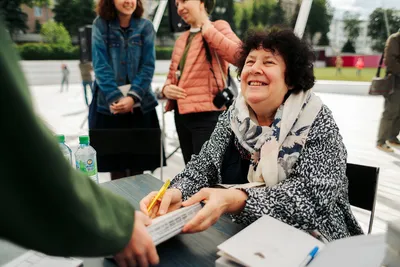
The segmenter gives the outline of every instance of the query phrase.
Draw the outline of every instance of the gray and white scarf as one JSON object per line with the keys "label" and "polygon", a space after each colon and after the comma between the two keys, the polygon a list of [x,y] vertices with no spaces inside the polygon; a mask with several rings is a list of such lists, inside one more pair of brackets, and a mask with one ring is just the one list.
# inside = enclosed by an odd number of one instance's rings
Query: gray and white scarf
{"label": "gray and white scarf", "polygon": [[294,164],[297,160],[306,141],[310,128],[322,106],[322,100],[309,90],[308,91],[290,95],[286,101],[278,108],[273,122],[271,126],[260,126],[253,111],[247,104],[243,96],[240,93],[230,109],[230,119],[231,127],[241,146],[251,153],[251,164],[248,174],[248,181],[260,185],[273,186],[287,178],[291,172]]}

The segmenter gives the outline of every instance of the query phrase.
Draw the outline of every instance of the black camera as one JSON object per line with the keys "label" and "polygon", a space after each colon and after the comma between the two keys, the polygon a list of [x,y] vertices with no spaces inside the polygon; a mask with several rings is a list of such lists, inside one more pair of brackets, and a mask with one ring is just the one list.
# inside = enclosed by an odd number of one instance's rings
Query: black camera
{"label": "black camera", "polygon": [[216,96],[215,96],[213,100],[213,104],[219,109],[226,105],[227,109],[232,104],[234,99],[234,95],[233,94],[229,88],[226,88],[221,91],[220,90]]}

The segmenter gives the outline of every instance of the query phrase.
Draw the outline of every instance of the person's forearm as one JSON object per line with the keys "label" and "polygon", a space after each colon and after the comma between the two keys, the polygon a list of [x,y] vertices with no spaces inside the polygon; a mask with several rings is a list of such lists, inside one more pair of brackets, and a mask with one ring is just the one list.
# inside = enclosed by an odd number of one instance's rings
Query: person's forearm
{"label": "person's forearm", "polygon": [[0,125],[7,125],[7,130],[0,131],[0,140],[6,140],[2,145],[2,149],[5,153],[5,157],[0,163],[0,212],[2,216],[0,223],[0,237],[16,243],[22,246],[41,251],[48,254],[66,256],[98,256],[117,252],[122,249],[129,240],[133,226],[133,209],[129,203],[94,184],[90,179],[72,168],[63,156],[53,135],[35,115],[25,80],[18,64],[19,60],[11,46],[8,36],[0,23],[0,72],[3,76],[0,93],[0,112],[9,116],[0,116]]}

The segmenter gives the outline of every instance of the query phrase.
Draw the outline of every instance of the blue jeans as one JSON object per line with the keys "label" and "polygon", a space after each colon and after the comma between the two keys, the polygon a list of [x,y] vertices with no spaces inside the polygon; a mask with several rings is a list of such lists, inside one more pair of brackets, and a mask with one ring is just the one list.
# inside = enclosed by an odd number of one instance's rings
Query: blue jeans
{"label": "blue jeans", "polygon": [[89,106],[89,104],[87,94],[87,87],[85,86],[89,85],[89,87],[92,93],[93,93],[92,84],[92,82],[90,81],[84,81],[82,82],[84,94],[86,105]]}

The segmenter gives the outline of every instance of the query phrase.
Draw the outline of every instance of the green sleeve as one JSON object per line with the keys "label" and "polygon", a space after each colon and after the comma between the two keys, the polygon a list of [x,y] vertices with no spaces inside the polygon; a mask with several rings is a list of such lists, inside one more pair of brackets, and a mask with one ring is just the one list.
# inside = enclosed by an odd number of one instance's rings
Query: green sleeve
{"label": "green sleeve", "polygon": [[121,251],[129,241],[133,230],[134,208],[125,200],[98,186],[88,178],[72,168],[63,157],[53,135],[35,115],[25,79],[18,64],[19,59],[15,52],[3,23],[0,18],[0,104],[1,124],[0,137],[2,158],[0,164],[0,237],[22,246],[52,255],[65,256],[99,256],[112,254]]}

